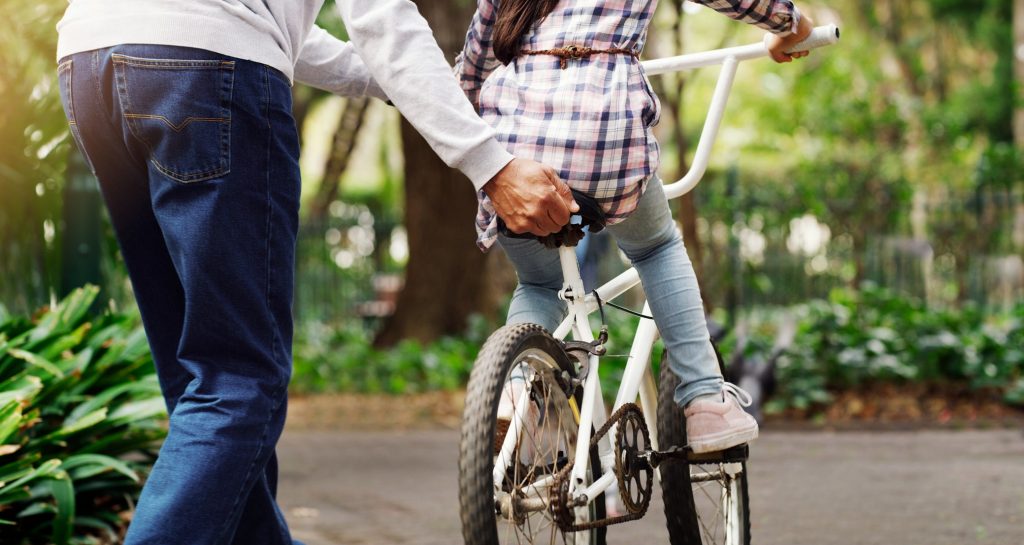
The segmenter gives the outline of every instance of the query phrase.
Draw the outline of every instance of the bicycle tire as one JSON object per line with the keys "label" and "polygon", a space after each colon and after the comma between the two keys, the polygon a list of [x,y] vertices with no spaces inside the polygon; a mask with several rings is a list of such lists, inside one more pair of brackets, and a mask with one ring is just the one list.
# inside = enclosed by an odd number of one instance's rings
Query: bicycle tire
{"label": "bicycle tire", "polygon": [[[723,532],[722,541],[718,539],[717,528],[709,528],[701,518],[711,518],[698,505],[698,499],[703,507],[704,501],[713,499],[705,492],[697,492],[708,483],[697,484],[691,481],[693,470],[707,465],[697,466],[679,461],[667,461],[659,467],[664,508],[671,545],[750,545],[751,540],[747,470],[746,462],[741,463],[738,474],[718,481],[723,494],[729,486],[728,510],[739,519],[734,526],[739,535],[730,536]],[[659,449],[663,450],[673,446],[683,446],[687,444],[684,410],[674,402],[674,393],[679,382],[678,377],[669,369],[666,350],[662,358],[658,389],[658,410],[657,421]],[[716,346],[715,350],[720,366],[724,364]],[[711,520],[712,525],[717,524],[717,520]]]}
{"label": "bicycle tire", "polygon": [[[499,402],[509,373],[524,352],[537,351],[544,354],[562,370],[575,377],[575,367],[558,342],[537,324],[516,324],[500,328],[488,338],[475,362],[468,385],[461,432],[459,467],[459,497],[464,540],[467,545],[499,545],[499,517],[496,511],[495,489],[492,475],[494,466],[496,426]],[[605,518],[604,493],[593,501],[589,519]],[[590,451],[591,481],[597,479],[601,473],[597,449],[593,447]],[[589,531],[589,544],[594,545],[605,545],[606,527]],[[579,407],[582,400],[579,389],[572,395]],[[576,535],[566,542],[565,534],[561,534],[564,542],[576,543]],[[517,464],[520,455],[517,450]]]}

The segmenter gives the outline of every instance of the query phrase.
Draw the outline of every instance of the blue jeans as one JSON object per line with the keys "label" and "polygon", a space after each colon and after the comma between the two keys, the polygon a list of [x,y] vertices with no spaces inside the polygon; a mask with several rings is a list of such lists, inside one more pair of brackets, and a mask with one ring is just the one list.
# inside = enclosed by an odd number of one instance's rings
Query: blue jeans
{"label": "blue jeans", "polygon": [[277,545],[294,543],[276,502],[277,468],[274,450],[284,424],[291,367],[293,273],[300,190],[298,135],[291,112],[291,88],[285,75],[265,66],[197,49],[147,45],[126,45],[72,55],[60,61],[58,69],[61,95],[73,136],[98,179],[129,272],[169,412],[169,433],[146,483],[125,541],[126,545]]}
{"label": "blue jeans", "polygon": [[[670,211],[660,179],[656,177],[650,180],[635,212],[625,220],[606,227],[638,272],[654,317],[668,353],[669,366],[681,382],[674,395],[676,402],[683,407],[697,396],[721,392],[723,380],[711,343],[696,275]],[[499,237],[499,242],[516,268],[519,284],[514,293],[507,319],[508,323],[538,323],[552,332],[567,314],[567,305],[556,297],[563,283],[558,251],[546,248],[535,240]]]}

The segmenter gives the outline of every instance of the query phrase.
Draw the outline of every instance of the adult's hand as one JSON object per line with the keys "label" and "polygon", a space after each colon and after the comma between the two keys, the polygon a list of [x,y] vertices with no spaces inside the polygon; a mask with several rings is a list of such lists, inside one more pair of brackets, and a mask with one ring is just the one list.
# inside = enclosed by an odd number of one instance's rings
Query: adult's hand
{"label": "adult's hand", "polygon": [[796,30],[792,33],[784,37],[772,34],[768,36],[767,42],[767,46],[770,56],[778,63],[788,63],[794,59],[809,56],[809,51],[801,51],[789,53],[795,46],[809,37],[814,29],[814,22],[808,15],[802,15],[799,22]]}
{"label": "adult's hand", "polygon": [[544,236],[558,231],[569,222],[570,214],[579,211],[579,207],[572,197],[570,189],[558,176],[554,169],[534,161],[522,159],[514,159],[483,187],[499,216],[505,223],[507,228],[516,234],[528,232],[538,236]]}

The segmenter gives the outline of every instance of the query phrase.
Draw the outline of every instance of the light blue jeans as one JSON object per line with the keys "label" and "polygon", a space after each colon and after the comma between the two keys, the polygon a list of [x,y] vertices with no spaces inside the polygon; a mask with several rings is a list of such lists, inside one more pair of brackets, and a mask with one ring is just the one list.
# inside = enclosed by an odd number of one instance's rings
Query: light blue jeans
{"label": "light blue jeans", "polygon": [[[625,220],[607,228],[637,270],[668,353],[669,366],[681,382],[673,397],[683,407],[697,396],[721,392],[723,379],[711,344],[696,276],[665,197],[661,180],[655,177],[650,180],[636,211]],[[536,240],[499,237],[499,242],[517,270],[519,281],[511,302],[507,323],[538,323],[552,332],[567,314],[567,305],[556,296],[563,282],[557,250],[546,248]]]}

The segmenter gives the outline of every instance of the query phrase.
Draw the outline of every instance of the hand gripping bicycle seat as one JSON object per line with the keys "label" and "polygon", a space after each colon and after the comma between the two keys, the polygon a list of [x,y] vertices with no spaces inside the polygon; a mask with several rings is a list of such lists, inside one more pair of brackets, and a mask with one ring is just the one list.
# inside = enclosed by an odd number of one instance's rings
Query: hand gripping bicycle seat
{"label": "hand gripping bicycle seat", "polygon": [[590,233],[600,232],[606,226],[606,218],[603,210],[597,201],[591,196],[573,189],[571,191],[574,199],[580,207],[579,211],[571,216],[569,223],[558,232],[543,236],[539,236],[529,233],[514,233],[510,231],[500,217],[497,220],[499,234],[511,238],[539,240],[545,247],[552,249],[564,246],[575,247],[584,235],[584,228],[588,229]]}

